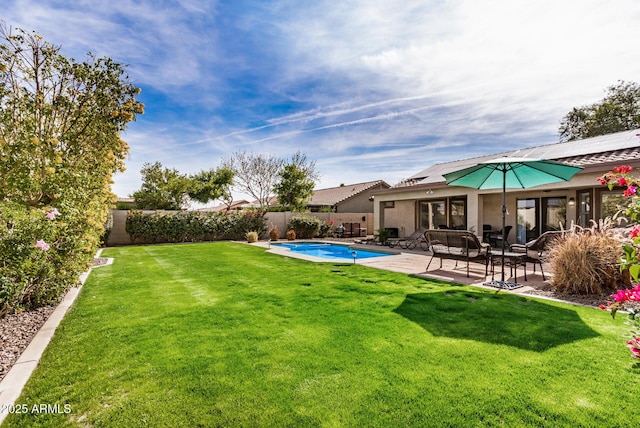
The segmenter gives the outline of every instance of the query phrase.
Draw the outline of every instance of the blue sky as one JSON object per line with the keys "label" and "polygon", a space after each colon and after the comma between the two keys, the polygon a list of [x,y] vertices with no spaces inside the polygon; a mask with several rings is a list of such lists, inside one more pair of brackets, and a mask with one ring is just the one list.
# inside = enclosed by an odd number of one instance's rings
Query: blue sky
{"label": "blue sky", "polygon": [[63,54],[83,61],[88,51],[127,64],[132,81],[142,88],[141,98],[146,111],[122,136],[132,146],[125,173],[116,175],[112,191],[124,197],[139,189],[141,164],[156,161],[187,174],[219,166],[222,159],[239,150],[288,157],[299,150],[315,161],[321,176],[319,188],[379,179],[394,184],[431,164],[555,142],[560,119],[573,107],[598,102],[605,94],[605,89],[619,80],[639,82],[640,3],[635,0],[452,0],[448,1],[316,0],[138,0],[3,0],[1,17],[8,25],[36,31],[54,45],[61,45]]}

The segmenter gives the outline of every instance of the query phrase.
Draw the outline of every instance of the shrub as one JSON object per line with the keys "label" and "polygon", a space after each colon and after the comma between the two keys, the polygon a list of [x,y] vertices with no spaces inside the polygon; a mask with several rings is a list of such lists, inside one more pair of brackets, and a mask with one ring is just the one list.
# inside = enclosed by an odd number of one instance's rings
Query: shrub
{"label": "shrub", "polygon": [[233,212],[211,212],[207,213],[193,212],[179,212],[175,213],[163,212],[158,212],[151,214],[145,214],[141,211],[129,211],[126,219],[125,230],[130,236],[133,243],[193,242],[230,239],[239,240],[245,239],[248,232],[256,232],[259,236],[266,231],[266,222],[262,213],[249,211]]}
{"label": "shrub", "polygon": [[119,136],[130,121],[143,112],[143,106],[135,98],[140,90],[131,84],[123,66],[108,58],[99,58],[89,55],[86,61],[78,62],[62,55],[59,48],[43,40],[41,36],[18,29],[14,32],[0,22],[0,178],[0,314],[57,302],[64,291],[78,282],[79,274],[89,267],[104,231],[108,211],[113,201],[110,185],[113,174],[123,170],[129,147]]}
{"label": "shrub", "polygon": [[296,233],[296,237],[303,239],[308,239],[316,237],[324,223],[324,221],[316,217],[312,216],[295,216],[290,219],[288,226],[289,229],[293,229]]}
{"label": "shrub", "polygon": [[32,209],[16,203],[0,203],[0,257],[2,261],[0,268],[0,317],[6,313],[10,313],[22,308],[31,308],[57,302],[60,295],[77,282],[76,267],[80,266],[73,250],[73,245],[64,238],[64,226],[56,218],[59,214],[57,210],[50,207],[46,210]]}
{"label": "shrub", "polygon": [[385,244],[390,237],[391,235],[391,230],[387,229],[380,229],[376,231],[379,241],[381,244]]}
{"label": "shrub", "polygon": [[247,242],[252,243],[254,243],[258,241],[258,233],[254,231],[250,231],[252,232],[247,232],[246,235]]}
{"label": "shrub", "polygon": [[549,249],[549,262],[553,277],[551,282],[557,291],[578,294],[599,294],[609,290],[616,289],[619,284],[629,281],[620,272],[618,261],[621,255],[621,245],[611,229],[605,228],[598,228],[594,227],[589,229],[575,228],[574,233],[568,233],[563,237],[558,239]]}
{"label": "shrub", "polygon": [[288,240],[295,240],[296,238],[296,232],[293,230],[289,230],[286,232],[286,236]]}
{"label": "shrub", "polygon": [[329,220],[322,223],[319,229],[318,234],[319,237],[324,238],[328,236],[330,234],[334,224],[334,220]]}

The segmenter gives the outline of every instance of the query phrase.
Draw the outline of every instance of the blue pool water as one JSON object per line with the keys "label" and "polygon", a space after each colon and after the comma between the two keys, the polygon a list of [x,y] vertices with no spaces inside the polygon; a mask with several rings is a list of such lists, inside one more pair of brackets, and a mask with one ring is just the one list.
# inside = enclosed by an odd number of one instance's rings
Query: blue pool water
{"label": "blue pool water", "polygon": [[360,259],[380,257],[389,256],[393,254],[349,248],[348,246],[344,245],[325,243],[284,243],[282,244],[272,244],[291,249],[290,251],[302,254],[329,259],[344,259],[353,260],[352,251],[356,251],[356,260]]}

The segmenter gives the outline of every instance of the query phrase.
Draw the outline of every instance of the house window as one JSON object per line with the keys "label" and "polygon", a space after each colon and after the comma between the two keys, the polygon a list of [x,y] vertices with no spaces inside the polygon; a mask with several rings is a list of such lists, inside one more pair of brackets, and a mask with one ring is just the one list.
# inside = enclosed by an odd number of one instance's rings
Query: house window
{"label": "house window", "polygon": [[386,209],[389,208],[395,208],[395,201],[384,201],[383,203],[383,207]]}
{"label": "house window", "polygon": [[623,190],[615,189],[611,191],[602,191],[600,194],[600,219],[605,219],[609,217],[613,218],[616,214],[620,215],[620,212],[624,213],[624,211],[626,208],[627,201],[625,199]]}
{"label": "house window", "polygon": [[466,219],[466,199],[451,199],[449,206],[450,207],[449,214],[449,227],[460,230],[467,230]]}
{"label": "house window", "polygon": [[559,230],[566,227],[566,197],[548,197],[546,198],[537,198],[517,199],[517,226],[516,239],[518,243],[526,243],[536,238],[542,233],[553,230]]}
{"label": "house window", "polygon": [[446,228],[449,229],[466,229],[466,198],[447,198],[445,199],[438,199],[422,201],[419,204],[419,210],[418,214],[419,218],[419,227],[430,229]]}

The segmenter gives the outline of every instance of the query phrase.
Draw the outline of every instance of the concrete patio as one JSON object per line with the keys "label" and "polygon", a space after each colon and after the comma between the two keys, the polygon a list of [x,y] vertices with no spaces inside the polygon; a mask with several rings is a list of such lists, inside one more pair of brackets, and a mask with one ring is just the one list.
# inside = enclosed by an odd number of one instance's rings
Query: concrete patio
{"label": "concrete patio", "polygon": [[[471,262],[469,278],[466,274],[466,263],[449,260],[443,260],[441,269],[439,259],[435,258],[427,271],[427,266],[432,256],[432,252],[419,249],[408,250],[375,245],[356,244],[350,239],[324,239],[315,241],[348,244],[356,249],[387,252],[394,256],[356,260],[356,263],[375,268],[392,271],[439,280],[477,286],[493,290],[497,289],[483,284],[492,280],[491,267],[489,265],[489,274],[485,277],[485,268],[483,264]],[[527,274],[527,280],[525,281],[523,268],[518,266],[517,281],[523,287],[502,291],[520,294],[527,294],[546,285],[538,266],[535,273],[532,264],[527,264],[526,268]],[[292,253],[272,246],[270,251],[281,254],[317,262],[327,261],[328,260]],[[516,282],[514,278],[510,273],[510,269],[506,265],[505,270],[505,281]],[[495,279],[499,280],[501,276],[501,266],[495,266]],[[253,245],[267,247],[271,245],[267,242],[262,241]],[[545,268],[545,276],[548,282],[550,275]]]}

